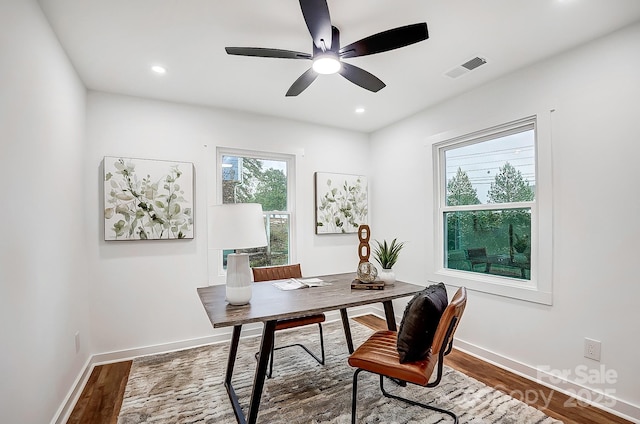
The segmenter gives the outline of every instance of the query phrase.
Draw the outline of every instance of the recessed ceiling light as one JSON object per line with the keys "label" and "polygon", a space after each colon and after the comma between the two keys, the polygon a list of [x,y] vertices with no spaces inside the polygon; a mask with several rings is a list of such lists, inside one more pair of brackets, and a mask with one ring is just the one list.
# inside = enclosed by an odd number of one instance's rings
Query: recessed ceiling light
{"label": "recessed ceiling light", "polygon": [[359,107],[355,109],[355,113],[359,114],[363,114],[365,111],[366,110],[362,107]]}
{"label": "recessed ceiling light", "polygon": [[151,67],[151,69],[152,71],[158,74],[165,74],[167,71],[165,67],[159,65],[155,65]]}

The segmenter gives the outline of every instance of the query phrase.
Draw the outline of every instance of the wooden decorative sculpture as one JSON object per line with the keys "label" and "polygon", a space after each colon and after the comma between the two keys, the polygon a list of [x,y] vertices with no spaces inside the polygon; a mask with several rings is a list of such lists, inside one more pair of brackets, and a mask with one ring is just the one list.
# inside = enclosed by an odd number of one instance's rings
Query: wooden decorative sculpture
{"label": "wooden decorative sculpture", "polygon": [[370,229],[368,225],[360,225],[358,229],[358,235],[360,242],[358,248],[358,253],[360,261],[357,270],[357,279],[353,281],[351,287],[359,289],[383,289],[385,284],[376,281],[378,274],[376,267],[371,263],[369,262],[370,254],[370,247],[369,243],[370,237]]}
{"label": "wooden decorative sculpture", "polygon": [[370,237],[370,229],[368,225],[360,225],[358,229],[358,237],[360,241],[359,245],[358,250],[360,261],[360,263],[367,262],[369,261],[370,253],[370,247],[369,243]]}

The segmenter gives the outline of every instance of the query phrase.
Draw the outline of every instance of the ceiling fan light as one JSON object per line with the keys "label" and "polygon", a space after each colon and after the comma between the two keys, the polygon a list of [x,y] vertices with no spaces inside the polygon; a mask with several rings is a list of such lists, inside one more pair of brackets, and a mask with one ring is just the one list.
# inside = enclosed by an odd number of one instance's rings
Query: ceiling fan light
{"label": "ceiling fan light", "polygon": [[314,71],[320,74],[332,74],[336,73],[340,70],[341,64],[339,60],[335,56],[331,55],[324,55],[318,57],[314,59],[312,67]]}

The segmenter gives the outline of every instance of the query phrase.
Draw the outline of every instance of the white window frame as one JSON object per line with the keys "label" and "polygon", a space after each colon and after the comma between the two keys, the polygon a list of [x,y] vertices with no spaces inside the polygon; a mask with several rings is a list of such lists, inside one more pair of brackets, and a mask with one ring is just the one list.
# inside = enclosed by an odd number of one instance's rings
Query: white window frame
{"label": "white window frame", "polygon": [[[540,113],[519,119],[473,131],[442,134],[431,138],[434,178],[434,270],[433,281],[441,281],[454,286],[464,286],[472,290],[534,302],[548,305],[552,305],[552,220],[553,216],[551,186],[552,179],[551,130],[551,111]],[[501,276],[462,271],[446,268],[444,264],[445,252],[444,213],[452,208],[446,206],[446,171],[444,167],[444,151],[454,145],[461,146],[480,142],[523,130],[532,125],[535,132],[536,182],[535,200],[531,202],[523,202],[501,205],[501,209],[531,207],[531,275],[530,280],[515,279]],[[495,209],[496,204],[472,205],[466,207],[457,207],[456,210],[478,210]]]}
{"label": "white window frame", "polygon": [[[217,204],[222,204],[223,200],[222,179],[222,157],[226,156],[249,157],[253,158],[286,162],[287,164],[287,211],[264,211],[273,214],[289,215],[289,264],[297,262],[295,243],[296,238],[295,187],[295,180],[296,170],[295,168],[296,156],[292,154],[268,152],[246,149],[241,149],[218,146],[216,149],[216,175],[215,179],[216,183],[216,200]],[[223,261],[222,250],[217,255],[217,264],[218,276],[226,276],[226,271],[223,265]]]}

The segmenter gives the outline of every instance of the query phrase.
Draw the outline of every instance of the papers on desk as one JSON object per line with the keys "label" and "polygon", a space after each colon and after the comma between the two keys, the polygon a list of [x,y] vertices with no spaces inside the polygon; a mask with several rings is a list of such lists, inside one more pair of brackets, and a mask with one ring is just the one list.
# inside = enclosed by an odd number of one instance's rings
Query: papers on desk
{"label": "papers on desk", "polygon": [[324,281],[318,278],[296,279],[292,278],[286,280],[278,281],[273,283],[274,286],[282,290],[293,290],[311,287],[318,287],[330,285],[332,284]]}

